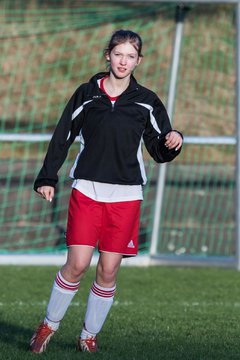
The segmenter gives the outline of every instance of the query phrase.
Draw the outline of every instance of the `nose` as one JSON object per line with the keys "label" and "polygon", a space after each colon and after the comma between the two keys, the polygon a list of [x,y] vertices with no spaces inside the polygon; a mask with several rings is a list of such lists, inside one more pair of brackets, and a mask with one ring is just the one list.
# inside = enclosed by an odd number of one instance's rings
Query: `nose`
{"label": "nose", "polygon": [[120,64],[122,65],[126,65],[126,57],[122,56],[120,60]]}

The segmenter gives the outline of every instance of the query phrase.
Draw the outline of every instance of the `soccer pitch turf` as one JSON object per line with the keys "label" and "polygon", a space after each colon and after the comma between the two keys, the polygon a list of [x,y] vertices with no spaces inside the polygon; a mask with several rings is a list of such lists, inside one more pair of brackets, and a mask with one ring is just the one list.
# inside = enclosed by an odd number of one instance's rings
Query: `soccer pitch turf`
{"label": "soccer pitch turf", "polygon": [[51,340],[46,353],[39,355],[29,353],[28,349],[29,341],[35,328],[44,316],[53,281],[58,268],[54,267],[24,266],[0,266],[0,357],[4,360],[35,359],[39,356],[43,359],[88,359],[92,358],[114,360],[149,360],[154,359],[175,360],[205,360],[240,359],[240,280],[239,273],[233,269],[176,267],[122,267],[118,276],[117,289],[114,305],[104,326],[98,338],[101,352],[97,354],[76,353],[75,348],[75,343],[82,324],[88,296],[89,289],[94,278],[95,269],[91,267],[82,282],[79,292],[75,297],[58,331]]}

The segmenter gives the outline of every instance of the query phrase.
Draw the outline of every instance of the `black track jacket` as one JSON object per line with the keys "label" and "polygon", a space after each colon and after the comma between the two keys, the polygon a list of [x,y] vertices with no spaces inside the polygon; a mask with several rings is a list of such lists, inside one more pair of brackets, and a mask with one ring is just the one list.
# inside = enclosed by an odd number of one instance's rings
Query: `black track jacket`
{"label": "black track jacket", "polygon": [[147,183],[142,156],[142,143],[144,143],[149,153],[156,162],[167,162],[172,160],[180,153],[181,149],[177,151],[167,149],[164,144],[166,134],[172,130],[165,107],[155,93],[137,83],[132,75],[129,86],[117,99],[113,105],[107,95],[99,88],[97,80],[107,75],[107,73],[99,73],[91,78],[89,82],[79,86],[68,102],[52,136],[43,165],[34,184],[35,191],[39,186],[47,185],[55,187],[58,180],[57,174],[67,155],[70,146],[78,135],[80,138],[80,149],[70,173],[70,177],[77,179],[83,179],[114,184],[138,185]]}

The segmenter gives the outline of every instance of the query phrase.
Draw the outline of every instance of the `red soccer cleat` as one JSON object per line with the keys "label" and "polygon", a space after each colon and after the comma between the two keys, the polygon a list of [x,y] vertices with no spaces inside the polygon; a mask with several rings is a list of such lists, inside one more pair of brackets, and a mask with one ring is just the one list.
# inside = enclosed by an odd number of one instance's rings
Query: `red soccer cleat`
{"label": "red soccer cleat", "polygon": [[77,348],[78,351],[93,353],[99,352],[97,344],[97,340],[96,337],[91,336],[86,339],[82,339],[80,338],[78,339]]}
{"label": "red soccer cleat", "polygon": [[31,339],[30,344],[30,351],[34,353],[41,353],[46,350],[47,345],[50,339],[55,332],[46,323],[42,322],[36,330]]}

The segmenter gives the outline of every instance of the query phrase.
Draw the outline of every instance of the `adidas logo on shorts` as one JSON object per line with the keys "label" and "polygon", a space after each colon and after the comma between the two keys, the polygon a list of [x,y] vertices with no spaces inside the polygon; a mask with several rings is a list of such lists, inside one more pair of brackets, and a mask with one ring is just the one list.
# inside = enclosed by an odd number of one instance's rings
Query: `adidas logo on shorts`
{"label": "adidas logo on shorts", "polygon": [[130,241],[127,246],[129,248],[135,248],[133,241],[134,240],[130,240]]}

